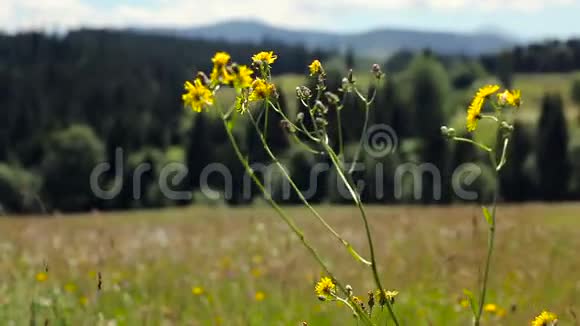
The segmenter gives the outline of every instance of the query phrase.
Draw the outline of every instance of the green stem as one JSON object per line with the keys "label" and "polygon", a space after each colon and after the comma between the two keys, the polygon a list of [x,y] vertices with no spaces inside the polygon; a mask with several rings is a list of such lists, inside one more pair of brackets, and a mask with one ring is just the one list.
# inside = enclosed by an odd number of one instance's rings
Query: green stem
{"label": "green stem", "polygon": [[507,158],[506,153],[507,155],[507,150],[509,143],[509,138],[506,138],[504,141],[503,147],[502,154],[499,165],[497,166],[496,171],[499,172],[507,162]]}
{"label": "green stem", "polygon": [[369,117],[369,111],[370,105],[365,99],[365,115],[363,127],[360,138],[354,158],[351,166],[348,171],[348,174],[350,174],[354,171],[355,165],[357,162],[359,158],[363,144],[365,140],[366,132],[368,127]]}
{"label": "green stem", "polygon": [[[272,198],[270,194],[251,168],[249,162],[245,159],[238,146],[234,136],[228,125],[227,121],[223,115],[222,117],[222,121],[230,142],[239,160],[243,165],[246,171],[263,194],[265,199],[291,229],[291,231],[295,234],[328,276],[335,281],[337,286],[345,293],[347,293],[346,289],[333,275],[320,256],[317,252],[309,243],[306,239],[302,230],[300,230],[291,217],[288,216],[285,212]],[[360,317],[364,320],[367,325],[372,325],[371,321],[358,306],[357,311]]]}
{"label": "green stem", "polygon": [[264,126],[263,131],[264,137],[267,137],[268,129],[269,111],[269,107],[266,103],[265,107],[265,111],[264,109],[265,114],[264,121]]}
{"label": "green stem", "polygon": [[337,107],[336,113],[337,111],[337,118],[338,138],[338,149],[339,153],[338,154],[339,156],[344,154],[343,136],[342,127],[341,116],[341,112],[342,108],[341,107]]}
{"label": "green stem", "polygon": [[489,225],[488,241],[488,245],[485,266],[479,302],[478,310],[474,320],[474,325],[479,326],[485,303],[491,263],[491,261],[494,249],[494,245],[496,225],[496,219],[497,203],[500,191],[499,173],[505,162],[505,155],[509,142],[509,138],[506,138],[502,152],[502,155],[499,166],[497,163],[494,150],[489,153],[491,163],[495,172],[496,187],[492,203],[491,222]]}
{"label": "green stem", "polygon": [[[327,144],[323,144],[325,149],[329,155],[335,166],[337,172],[347,187],[355,203],[361,214],[361,215],[365,229],[367,239],[369,246],[371,261],[371,267],[375,283],[380,291],[384,291],[379,276],[373,242],[367,215],[361,200],[358,194],[354,189],[353,183],[349,175],[347,176],[343,170],[342,164],[334,151]],[[391,304],[389,300],[386,300],[387,306],[390,316],[394,323],[398,326],[399,324]]]}
{"label": "green stem", "polygon": [[258,127],[258,124],[250,113],[250,120],[255,129],[258,134],[263,147],[270,158],[282,173],[298,196],[301,201],[330,233],[345,246],[346,249],[359,261],[367,265],[371,264],[368,260],[364,259],[353,247],[350,243],[342,238],[313,207],[304,196],[300,189],[299,189],[286,169],[272,152],[266,140],[265,135],[261,133]]}
{"label": "green stem", "polygon": [[489,226],[488,243],[487,253],[484,273],[482,287],[480,295],[478,311],[476,317],[474,321],[474,326],[479,326],[481,317],[483,312],[483,308],[485,304],[489,274],[491,264],[491,260],[494,248],[495,230],[495,222],[496,214],[497,198],[498,194],[496,189],[496,193],[494,195],[491,225]]}
{"label": "green stem", "polygon": [[492,120],[496,122],[499,122],[499,118],[495,116],[489,115],[482,115],[484,114],[480,115],[481,119],[485,119]]}
{"label": "green stem", "polygon": [[476,146],[482,149],[487,152],[491,152],[493,150],[485,145],[479,143],[467,138],[459,137],[453,137],[453,140],[457,141],[462,142],[468,143]]}

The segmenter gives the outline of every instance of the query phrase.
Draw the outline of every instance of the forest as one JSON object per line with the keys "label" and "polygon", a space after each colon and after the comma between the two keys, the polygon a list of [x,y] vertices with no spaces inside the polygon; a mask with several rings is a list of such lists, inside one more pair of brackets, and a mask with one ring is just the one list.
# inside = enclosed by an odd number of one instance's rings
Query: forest
{"label": "forest", "polygon": [[[193,78],[196,70],[210,71],[211,63],[208,59],[217,51],[226,51],[242,63],[261,50],[275,50],[279,58],[275,66],[281,105],[288,115],[296,116],[304,107],[294,100],[294,86],[285,85],[297,74],[304,74],[314,57],[328,64],[328,89],[339,94],[343,76],[351,67],[370,93],[377,91],[369,125],[389,125],[398,136],[398,151],[382,158],[363,155],[361,161],[368,167],[382,163],[381,181],[385,186],[386,192],[378,195],[372,186],[377,176],[364,172],[354,175],[368,185],[362,192],[363,200],[374,203],[446,204],[462,200],[453,195],[450,184],[444,184],[440,198],[427,195],[416,200],[412,183],[404,185],[402,194],[396,195],[393,189],[395,167],[406,162],[430,162],[442,172],[444,181],[462,163],[481,161],[482,175],[472,186],[483,202],[494,192],[489,167],[473,148],[448,143],[441,135],[439,125],[461,126],[463,122],[456,119],[469,103],[464,94],[470,93],[487,80],[497,80],[507,88],[518,87],[516,80],[519,74],[571,73],[580,70],[580,40],[551,41],[523,46],[480,57],[441,56],[426,49],[419,53],[402,50],[381,64],[387,81],[373,87],[368,78],[370,67],[362,67],[355,54],[308,50],[300,45],[290,46],[268,41],[257,44],[232,44],[220,41],[189,40],[129,32],[102,30],[78,30],[62,35],[27,33],[0,36],[0,183],[0,213],[41,213],[159,207],[214,202],[200,194],[200,177],[205,167],[214,162],[223,162],[232,174],[232,194],[223,199],[229,204],[251,204],[256,199],[244,193],[244,171],[235,158],[217,119],[185,110],[181,102],[184,80]],[[579,135],[580,76],[576,76],[558,92],[537,90],[538,101],[525,102],[521,109],[539,113],[516,122],[510,161],[501,179],[501,200],[506,201],[560,201],[580,199],[580,144],[573,135]],[[329,159],[298,150],[275,122],[269,124],[270,146],[284,159],[298,185],[309,185],[311,167]],[[115,198],[105,199],[96,196],[89,182],[93,168],[103,162],[115,163],[119,149],[123,149],[121,176],[111,172],[102,176],[100,182],[111,188],[119,177],[124,185]],[[188,177],[171,187],[196,191],[192,198],[173,200],[163,195],[158,182],[162,168],[173,161],[187,166]],[[344,121],[361,121],[343,126],[345,144],[358,143],[362,129],[362,102],[351,94],[346,94],[348,100],[343,112]],[[318,187],[311,197],[312,202],[343,203],[333,171],[319,174]],[[238,123],[235,134],[248,151],[252,162],[268,164],[267,158],[247,124]],[[146,162],[151,168],[141,175],[142,183],[138,190],[131,186],[137,168]],[[207,179],[214,190],[226,188],[219,176]],[[275,190],[281,188],[281,178],[271,174],[270,181]],[[456,128],[465,137],[487,137],[494,133],[472,135]],[[298,202],[296,198],[277,198],[289,204]],[[354,157],[351,147],[347,146],[347,159]],[[314,88],[312,80],[305,80],[305,85]]]}

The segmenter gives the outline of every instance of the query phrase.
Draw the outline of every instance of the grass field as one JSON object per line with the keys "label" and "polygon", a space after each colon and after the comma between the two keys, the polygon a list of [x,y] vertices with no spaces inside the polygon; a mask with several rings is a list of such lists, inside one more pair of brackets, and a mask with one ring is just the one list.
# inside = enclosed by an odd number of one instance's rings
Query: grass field
{"label": "grass field", "polygon": [[[2,325],[46,324],[51,325],[296,325],[305,320],[311,325],[349,325],[352,317],[345,307],[318,301],[312,287],[320,275],[320,269],[295,237],[288,235],[287,229],[268,207],[230,208],[217,206],[44,218],[1,218],[0,223],[0,317]],[[400,290],[395,307],[403,325],[469,325],[470,313],[459,304],[464,288],[475,290],[485,250],[486,232],[477,206],[438,207],[374,206],[369,211],[384,281],[388,288]],[[545,205],[528,204],[520,206],[500,206],[497,249],[493,267],[489,300],[506,311],[506,315],[486,314],[485,325],[524,325],[543,308],[559,313],[561,325],[578,325],[573,316],[580,313],[580,204]],[[352,285],[355,293],[363,297],[372,286],[370,271],[357,263],[300,207],[288,209],[306,231],[306,235],[321,251],[340,279]],[[362,225],[355,210],[349,207],[320,206],[320,210],[342,234],[365,253]]]}

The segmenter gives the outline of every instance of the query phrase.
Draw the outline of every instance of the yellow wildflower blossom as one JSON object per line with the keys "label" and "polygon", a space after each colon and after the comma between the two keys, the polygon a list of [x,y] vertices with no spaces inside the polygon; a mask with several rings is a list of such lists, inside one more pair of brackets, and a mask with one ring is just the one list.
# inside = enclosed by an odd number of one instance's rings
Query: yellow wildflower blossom
{"label": "yellow wildflower blossom", "polygon": [[217,52],[212,59],[211,58],[213,64],[216,66],[222,67],[227,65],[231,57],[227,52]]}
{"label": "yellow wildflower blossom", "polygon": [[379,305],[383,306],[386,305],[386,300],[387,300],[392,304],[396,303],[395,302],[395,297],[400,293],[397,291],[391,291],[383,290],[381,293],[381,290],[377,290],[375,294],[376,296],[376,301],[378,301]]}
{"label": "yellow wildflower blossom", "polygon": [[76,285],[73,283],[68,283],[64,286],[64,290],[69,293],[74,293],[76,290]]}
{"label": "yellow wildflower blossom", "polygon": [[250,93],[249,100],[254,101],[266,99],[270,97],[276,90],[274,85],[262,79],[258,78],[252,83],[252,92]]}
{"label": "yellow wildflower blossom", "polygon": [[553,326],[557,325],[558,322],[557,315],[553,313],[546,311],[542,311],[541,314],[536,317],[531,323],[532,326]]}
{"label": "yellow wildflower blossom", "polygon": [[331,279],[327,277],[324,277],[320,279],[320,280],[315,286],[315,293],[321,298],[322,298],[326,299],[330,297],[334,294],[336,286]]}
{"label": "yellow wildflower blossom", "polygon": [[246,88],[251,86],[252,82],[252,78],[251,76],[254,72],[246,66],[245,65],[241,65],[236,67],[236,69],[234,69],[234,74],[232,78],[233,80],[233,84],[235,88]]}
{"label": "yellow wildflower blossom", "polygon": [[321,62],[317,59],[313,61],[312,62],[309,66],[310,76],[313,76],[322,72],[323,72],[323,68]]}
{"label": "yellow wildflower blossom", "polygon": [[191,291],[193,292],[191,293],[197,296],[199,296],[203,294],[204,292],[203,288],[198,286],[194,286]]}
{"label": "yellow wildflower blossom", "polygon": [[181,96],[185,106],[191,107],[193,111],[201,112],[204,107],[214,104],[214,98],[212,92],[204,85],[203,85],[199,79],[195,79],[193,85],[190,81],[186,81],[184,87],[187,92]]}
{"label": "yellow wildflower blossom", "polygon": [[217,84],[221,83],[225,84],[229,84],[232,80],[232,76],[227,69],[227,65],[230,59],[230,55],[225,52],[217,52],[212,59],[212,63],[214,64],[210,77],[212,83]]}
{"label": "yellow wildflower blossom", "polygon": [[259,291],[255,293],[255,300],[258,301],[262,301],[264,300],[266,295],[265,294],[264,292],[260,291]]}
{"label": "yellow wildflower blossom", "polygon": [[258,53],[253,56],[252,57],[253,62],[258,64],[265,63],[269,65],[274,63],[277,58],[277,54],[276,56],[273,51],[265,52],[267,51],[263,51]]}
{"label": "yellow wildflower blossom", "polygon": [[521,104],[521,92],[520,90],[516,90],[508,91],[510,90],[505,90],[505,91],[499,94],[498,95],[498,101],[500,105],[503,105],[507,104],[516,108],[520,106]]}
{"label": "yellow wildflower blossom", "polygon": [[498,310],[498,306],[496,304],[488,303],[490,304],[486,304],[483,309],[485,312],[492,313],[496,313]]}
{"label": "yellow wildflower blossom", "polygon": [[87,306],[89,302],[89,298],[86,296],[83,296],[79,297],[79,303],[83,306]]}
{"label": "yellow wildflower blossom", "polygon": [[45,282],[48,278],[48,274],[44,272],[40,272],[36,274],[35,278],[37,282]]}
{"label": "yellow wildflower blossom", "polygon": [[466,121],[466,126],[468,131],[472,132],[477,128],[477,124],[480,117],[481,111],[488,97],[497,92],[501,87],[497,85],[488,85],[479,89],[472,101],[468,109]]}

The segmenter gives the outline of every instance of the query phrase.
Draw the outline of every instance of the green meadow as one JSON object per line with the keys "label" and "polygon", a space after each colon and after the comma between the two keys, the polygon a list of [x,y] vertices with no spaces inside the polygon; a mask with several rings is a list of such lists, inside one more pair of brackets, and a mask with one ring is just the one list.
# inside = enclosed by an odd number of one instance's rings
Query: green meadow
{"label": "green meadow", "polygon": [[[5,217],[0,220],[0,318],[5,325],[297,325],[304,321],[311,325],[349,325],[352,315],[346,307],[318,300],[313,289],[322,272],[295,237],[289,235],[287,228],[269,208],[257,205],[251,207],[234,209],[223,206],[179,208],[113,213],[99,213],[51,217]],[[370,206],[368,210],[385,287],[400,291],[394,307],[404,325],[467,325],[472,315],[462,303],[464,289],[476,290],[486,247],[486,226],[476,205],[446,207]],[[558,313],[562,325],[575,325],[580,303],[580,261],[576,258],[580,247],[579,204],[554,205],[543,204],[507,205],[499,206],[497,250],[492,263],[489,300],[497,309],[484,315],[484,325],[525,325],[543,308]],[[373,286],[370,271],[354,261],[302,207],[289,207],[288,211],[306,231],[306,236],[321,252],[338,277],[351,285],[355,294],[366,301],[367,293]],[[356,247],[366,251],[362,225],[355,209],[344,206],[318,206],[319,211]],[[375,307],[376,316],[386,313]]]}

